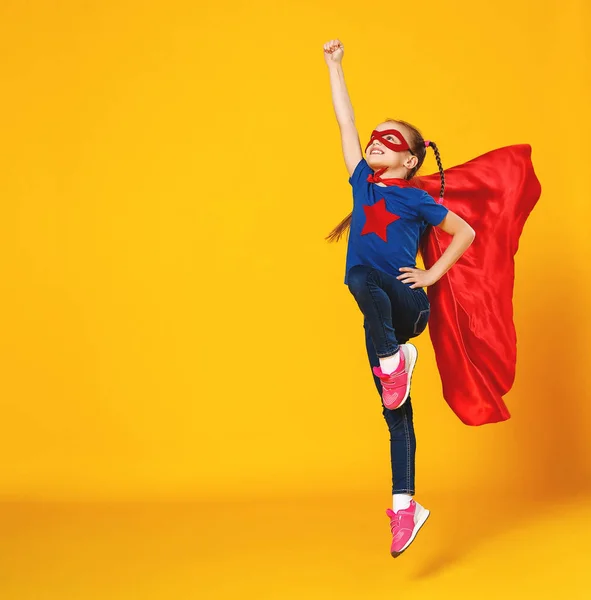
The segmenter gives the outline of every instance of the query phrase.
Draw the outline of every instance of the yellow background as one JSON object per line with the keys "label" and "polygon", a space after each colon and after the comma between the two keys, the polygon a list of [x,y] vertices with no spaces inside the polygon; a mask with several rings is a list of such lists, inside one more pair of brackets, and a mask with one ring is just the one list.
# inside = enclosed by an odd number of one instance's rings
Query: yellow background
{"label": "yellow background", "polygon": [[[28,502],[181,500],[220,503],[239,526],[234,504],[305,497],[340,505],[352,497],[371,498],[358,509],[380,528],[380,557],[389,559],[385,507],[391,503],[388,433],[365,354],[361,313],[343,282],[346,243],[328,244],[323,237],[350,211],[351,199],[322,51],[322,43],[337,37],[345,43],[344,68],[362,142],[386,116],[408,120],[438,144],[446,168],[498,147],[530,142],[543,195],[526,224],[516,259],[515,320],[518,337],[517,379],[506,400],[513,417],[507,423],[475,428],[464,426],[445,404],[428,334],[417,339],[420,357],[412,391],[418,440],[417,500],[448,494],[450,512],[462,496],[486,498],[479,520],[512,519],[498,512],[499,495],[518,504],[535,498],[549,507],[557,497],[587,493],[591,477],[589,380],[589,201],[590,7],[584,0],[475,2],[426,0],[418,4],[339,2],[62,1],[4,2],[0,8],[2,64],[2,320],[0,368],[0,495],[24,521]],[[306,594],[329,599],[334,588],[312,579]],[[205,596],[217,599],[231,593],[212,582]],[[10,597],[25,597],[24,570]],[[251,597],[288,598],[287,591],[261,595],[242,587]],[[422,173],[437,170],[430,153]],[[56,598],[90,598],[60,591]],[[475,525],[459,519],[457,530]],[[198,597],[179,591],[175,598]]]}

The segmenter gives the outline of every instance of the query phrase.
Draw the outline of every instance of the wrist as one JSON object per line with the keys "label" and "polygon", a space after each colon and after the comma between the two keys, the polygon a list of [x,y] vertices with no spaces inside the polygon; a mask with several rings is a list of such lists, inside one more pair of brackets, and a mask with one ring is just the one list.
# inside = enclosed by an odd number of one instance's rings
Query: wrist
{"label": "wrist", "polygon": [[432,285],[438,281],[442,276],[436,269],[431,268],[427,271],[429,278],[430,279],[432,283],[430,284]]}

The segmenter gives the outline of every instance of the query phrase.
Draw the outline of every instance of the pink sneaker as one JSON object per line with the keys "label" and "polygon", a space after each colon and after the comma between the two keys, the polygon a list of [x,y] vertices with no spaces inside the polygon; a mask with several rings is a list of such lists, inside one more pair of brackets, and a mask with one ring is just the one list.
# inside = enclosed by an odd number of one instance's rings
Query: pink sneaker
{"label": "pink sneaker", "polygon": [[399,408],[405,402],[409,395],[412,373],[418,357],[418,352],[416,348],[412,343],[400,344],[400,363],[394,372],[390,374],[385,374],[381,371],[381,367],[373,367],[373,373],[380,378],[382,386],[382,399],[385,407],[392,410]]}
{"label": "pink sneaker", "polygon": [[397,557],[411,544],[419,530],[429,516],[430,512],[412,499],[409,508],[399,510],[396,512],[388,508],[386,511],[387,516],[390,517],[390,525],[393,538],[391,545],[391,556]]}

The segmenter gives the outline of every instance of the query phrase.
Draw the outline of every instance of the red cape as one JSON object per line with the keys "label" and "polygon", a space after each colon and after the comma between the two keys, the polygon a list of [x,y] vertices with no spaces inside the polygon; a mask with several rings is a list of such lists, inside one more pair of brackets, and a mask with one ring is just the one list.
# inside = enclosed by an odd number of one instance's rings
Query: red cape
{"label": "red cape", "polygon": [[[493,150],[466,163],[445,170],[445,190],[443,204],[467,221],[477,233],[474,242],[448,272],[434,285],[426,288],[432,308],[429,329],[442,382],[444,398],[461,421],[468,425],[479,425],[507,420],[511,416],[502,398],[513,386],[516,363],[516,335],[513,319],[514,256],[518,249],[519,238],[526,220],[540,196],[541,188],[531,161],[531,145],[522,144]],[[448,246],[452,237],[439,229],[429,226],[421,240],[421,253],[427,270],[436,262]],[[437,173],[415,178],[417,185],[438,200],[441,176]]]}

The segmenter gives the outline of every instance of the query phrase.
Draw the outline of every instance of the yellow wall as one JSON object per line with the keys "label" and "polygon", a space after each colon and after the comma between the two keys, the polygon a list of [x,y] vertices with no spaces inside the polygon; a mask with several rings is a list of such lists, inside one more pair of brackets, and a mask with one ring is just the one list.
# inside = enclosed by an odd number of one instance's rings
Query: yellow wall
{"label": "yellow wall", "polygon": [[[514,416],[507,424],[466,428],[444,403],[428,335],[418,339],[421,358],[412,384],[418,441],[417,490],[528,487],[550,491],[583,488],[591,475],[589,377],[589,198],[590,8],[585,0],[471,2],[427,0],[413,7],[389,2],[219,2],[161,1],[5,2],[0,9],[2,62],[2,276],[0,353],[0,496],[7,498],[57,498],[206,497],[352,488],[390,491],[388,434],[365,354],[361,313],[342,282],[346,246],[327,244],[322,238],[349,212],[351,200],[322,52],[323,42],[339,37],[346,45],[345,70],[362,140],[386,116],[408,119],[438,144],[448,167],[505,144],[530,143],[544,194],[524,230],[517,259],[515,318],[518,335],[518,380],[506,400]],[[436,170],[431,156],[423,173]]]}

